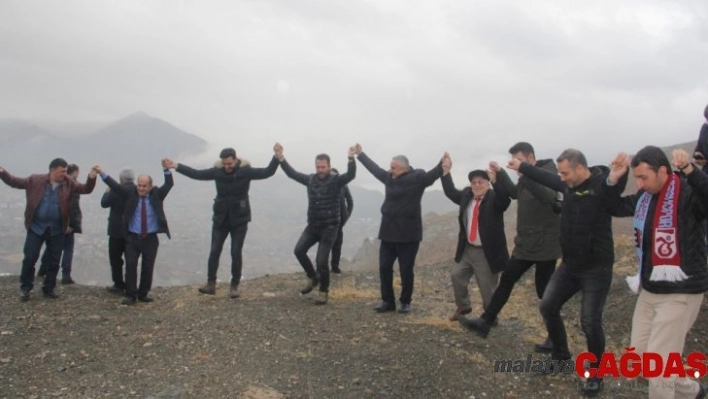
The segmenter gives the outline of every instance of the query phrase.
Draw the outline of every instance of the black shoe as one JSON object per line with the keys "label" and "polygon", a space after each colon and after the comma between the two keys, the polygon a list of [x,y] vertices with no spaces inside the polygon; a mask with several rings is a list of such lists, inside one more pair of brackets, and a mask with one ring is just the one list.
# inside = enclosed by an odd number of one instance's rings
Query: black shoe
{"label": "black shoe", "polygon": [[30,300],[30,290],[28,290],[22,289],[20,295],[20,299],[22,302],[26,302]]}
{"label": "black shoe", "polygon": [[232,299],[236,299],[240,297],[240,293],[238,288],[238,284],[231,284],[230,288],[229,297]]}
{"label": "black shoe", "polygon": [[153,300],[155,299],[149,296],[145,295],[146,296],[142,296],[138,297],[138,301],[148,303],[155,301]]}
{"label": "black shoe", "polygon": [[121,302],[122,305],[126,305],[130,306],[135,304],[136,302],[136,298],[132,297],[124,297],[122,301]]}
{"label": "black shoe", "polygon": [[328,292],[320,291],[319,290],[317,299],[315,299],[315,304],[318,305],[325,305],[328,301]]}
{"label": "black shoe", "polygon": [[300,291],[302,295],[310,293],[313,289],[319,285],[319,280],[316,278],[308,278],[308,281],[306,286]]}
{"label": "black shoe", "polygon": [[603,384],[603,379],[595,377],[591,377],[593,378],[588,378],[582,387],[581,391],[585,396],[590,397],[594,397],[598,395],[602,391],[604,383]]}
{"label": "black shoe", "polygon": [[708,384],[700,384],[699,387],[699,391],[696,397],[696,399],[706,399],[704,398],[708,397]]}
{"label": "black shoe", "polygon": [[118,286],[114,284],[115,285],[109,286],[107,286],[106,289],[109,292],[113,294],[122,295],[124,295],[125,291],[124,288]]}
{"label": "black shoe", "polygon": [[458,321],[465,328],[470,331],[475,333],[481,337],[486,339],[489,333],[491,327],[487,321],[481,318],[469,319],[463,316],[461,316]]}
{"label": "black shoe", "polygon": [[396,308],[395,305],[387,302],[383,302],[378,306],[373,309],[378,313],[393,312],[397,309]]}
{"label": "black shoe", "polygon": [[340,274],[342,273],[340,268],[337,266],[332,266],[331,272],[335,274]]}
{"label": "black shoe", "polygon": [[64,285],[76,284],[75,283],[75,282],[70,276],[66,275],[64,275],[61,280],[61,284]]}
{"label": "black shoe", "polygon": [[402,303],[398,312],[402,314],[406,314],[410,312],[411,310],[411,305],[409,304],[404,304]]}
{"label": "black shoe", "polygon": [[59,295],[53,290],[49,290],[51,291],[43,291],[43,296],[47,298],[54,299],[58,299],[59,297]]}
{"label": "black shoe", "polygon": [[538,343],[534,345],[534,351],[538,353],[546,353],[544,354],[552,353],[553,349],[553,344],[550,338],[546,338],[546,340],[541,343]]}

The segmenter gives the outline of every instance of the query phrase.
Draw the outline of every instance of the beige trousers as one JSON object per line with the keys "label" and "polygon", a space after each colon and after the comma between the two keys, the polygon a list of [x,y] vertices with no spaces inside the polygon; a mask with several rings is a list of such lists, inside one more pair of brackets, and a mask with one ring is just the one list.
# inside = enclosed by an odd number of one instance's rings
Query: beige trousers
{"label": "beige trousers", "polygon": [[473,274],[481,294],[484,310],[490,302],[499,280],[499,273],[492,273],[483,251],[482,247],[475,247],[468,244],[464,251],[460,262],[453,265],[451,273],[451,277],[454,294],[455,302],[459,309],[471,309],[468,287]]}

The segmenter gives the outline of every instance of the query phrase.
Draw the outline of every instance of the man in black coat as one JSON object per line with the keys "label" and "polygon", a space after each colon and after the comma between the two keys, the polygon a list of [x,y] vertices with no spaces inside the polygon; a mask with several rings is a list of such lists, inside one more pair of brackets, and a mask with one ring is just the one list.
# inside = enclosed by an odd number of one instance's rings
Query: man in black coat
{"label": "man in black coat", "polygon": [[[342,219],[340,203],[341,190],[356,177],[356,164],[354,160],[354,147],[349,148],[347,173],[340,175],[331,173],[330,158],[327,154],[320,154],[315,157],[316,174],[305,174],[295,171],[284,158],[282,146],[275,151],[282,168],[288,177],[306,186],[308,195],[307,225],[295,247],[294,253],[307,275],[308,281],[306,286],[301,290],[301,294],[307,294],[319,285],[319,296],[314,303],[322,306],[328,302],[329,282],[329,270],[328,259]],[[307,254],[308,250],[317,243],[316,270]]]}
{"label": "man in black coat", "polygon": [[422,217],[421,202],[425,189],[433,184],[442,174],[442,159],[434,168],[427,172],[421,169],[413,169],[404,155],[395,156],[391,161],[389,171],[382,169],[362,151],[361,145],[357,144],[355,150],[359,160],[375,177],[385,185],[385,198],[381,208],[382,218],[378,237],[381,241],[379,256],[382,303],[373,310],[379,313],[397,310],[393,286],[393,264],[398,258],[400,269],[402,287],[399,313],[409,313],[414,284],[414,266],[422,236]]}
{"label": "man in black coat", "polygon": [[[251,220],[251,210],[249,198],[250,181],[255,180],[261,180],[273,176],[278,166],[278,160],[274,156],[266,168],[253,168],[248,161],[237,158],[234,148],[226,148],[221,151],[219,165],[208,169],[196,170],[183,164],[168,159],[168,165],[179,173],[196,180],[209,181],[214,180],[217,194],[214,200],[213,210],[211,244],[207,267],[207,284],[197,290],[201,293],[215,296],[217,275],[220,258],[226,238],[231,235],[231,267],[230,298],[234,299],[240,296],[238,288],[242,274],[242,250],[247,232],[248,224]],[[280,146],[277,142],[273,150]]]}
{"label": "man in black coat", "polygon": [[[99,171],[104,182],[120,197],[125,199],[125,211],[123,215],[123,227],[126,232],[125,271],[125,281],[126,285],[125,294],[122,304],[127,305],[134,305],[136,301],[147,302],[152,302],[153,298],[148,295],[152,285],[153,271],[159,245],[158,233],[165,233],[170,238],[169,229],[164,211],[163,202],[174,184],[173,177],[167,159],[162,159],[162,165],[164,169],[165,183],[162,187],[154,187],[152,179],[148,174],[139,176],[134,190],[125,188],[101,170],[99,166],[94,167]],[[142,256],[142,262],[139,287],[137,273],[138,261]]]}
{"label": "man in black coat", "polygon": [[[341,222],[339,226],[337,236],[332,247],[331,262],[331,269],[332,273],[338,274],[342,273],[339,267],[343,242],[343,228],[351,215],[354,207],[353,198],[349,189],[348,185],[342,188],[340,196],[340,200]],[[331,171],[335,174],[339,174],[338,170],[332,167]]]}
{"label": "man in black coat", "polygon": [[705,122],[703,123],[699,133],[699,136],[693,155],[694,160],[697,165],[701,166],[703,172],[708,174],[708,164],[705,157],[708,157],[708,104],[704,110],[704,114]]}
{"label": "man in black coat", "polygon": [[[453,202],[459,206],[458,222],[460,227],[454,265],[451,274],[452,285],[457,309],[455,313],[462,324],[464,317],[460,316],[468,313],[472,310],[468,288],[470,280],[473,274],[481,294],[484,310],[488,306],[498,282],[499,274],[504,268],[509,258],[504,227],[504,214],[511,202],[510,198],[505,186],[497,179],[497,171],[472,170],[468,175],[470,186],[458,191],[455,187],[450,172],[453,163],[449,157],[443,161],[443,175],[441,179],[445,195]],[[490,190],[490,180],[494,188]]]}
{"label": "man in black coat", "polygon": [[[597,367],[605,348],[605,338],[602,322],[602,315],[612,279],[612,268],[614,261],[614,245],[612,227],[612,208],[607,181],[610,170],[604,166],[589,167],[583,153],[574,149],[567,149],[556,159],[558,175],[514,158],[506,166],[528,178],[563,194],[564,199],[561,212],[561,240],[562,262],[552,276],[544,293],[540,308],[553,347],[551,355],[553,360],[564,361],[571,358],[561,311],[564,304],[578,292],[582,292],[581,315],[581,326],[587,341],[588,351],[595,355],[598,361],[591,363],[589,367]],[[587,379],[581,390],[584,395],[596,396],[604,388],[602,379],[592,377]],[[484,330],[471,323],[468,327],[483,335]],[[626,177],[618,183],[618,189],[623,191],[627,181]]]}
{"label": "man in black coat", "polygon": [[[75,241],[75,234],[82,234],[82,214],[80,206],[80,195],[77,193],[72,193],[70,201],[69,225],[64,234],[64,244],[60,264],[62,273],[61,284],[66,285],[75,283],[71,276]],[[41,264],[38,272],[38,276],[45,277],[51,261],[51,253],[46,247],[44,253],[41,259]],[[77,181],[79,174],[79,167],[75,164],[69,164],[66,171],[67,175]]]}
{"label": "man in black coat", "polygon": [[[107,232],[109,239],[108,244],[109,256],[113,285],[105,288],[112,293],[122,295],[125,293],[125,283],[123,271],[124,260],[123,259],[126,247],[126,233],[123,224],[122,218],[125,211],[125,199],[121,197],[108,186],[102,198],[101,203],[102,208],[110,208],[108,221]],[[135,190],[135,176],[134,171],[130,168],[123,168],[119,174],[119,181],[125,192]]]}

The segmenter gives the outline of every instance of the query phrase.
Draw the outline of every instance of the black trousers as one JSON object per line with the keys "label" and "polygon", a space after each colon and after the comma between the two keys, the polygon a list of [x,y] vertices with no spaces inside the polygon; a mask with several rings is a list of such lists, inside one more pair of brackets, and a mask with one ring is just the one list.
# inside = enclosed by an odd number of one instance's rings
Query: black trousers
{"label": "black trousers", "polygon": [[116,287],[123,289],[125,289],[125,283],[123,269],[124,262],[123,258],[126,251],[126,238],[110,236],[108,241],[109,259],[111,269],[112,279]]}
{"label": "black trousers", "polygon": [[[328,262],[331,249],[337,234],[337,225],[325,226],[314,226],[308,225],[303,232],[293,252],[309,278],[319,278],[319,291],[328,292],[330,277]],[[311,247],[319,243],[316,258],[316,271],[307,253]]]}
{"label": "black trousers", "polygon": [[226,238],[231,235],[231,284],[239,284],[242,274],[242,251],[247,231],[247,224],[243,224],[236,226],[213,226],[212,231],[211,246],[208,261],[208,282],[216,282],[220,259]]}
{"label": "black trousers", "polygon": [[[137,234],[128,233],[126,237],[125,266],[125,279],[126,287],[125,292],[127,297],[137,298],[147,296],[151,288],[153,275],[154,265],[159,245],[159,240],[156,233],[152,233],[141,239]],[[140,277],[140,283],[138,288],[138,276],[137,271],[139,258],[142,258]]]}
{"label": "black trousers", "polygon": [[56,277],[58,273],[60,259],[64,244],[64,233],[51,235],[48,228],[42,235],[35,234],[31,229],[28,230],[23,250],[24,256],[20,276],[21,290],[26,291],[30,291],[34,288],[35,266],[40,256],[42,245],[46,243],[46,249],[50,256],[48,264],[48,268],[43,283],[42,289],[45,293],[53,291],[56,285]]}
{"label": "black trousers", "polygon": [[[581,307],[580,324],[587,341],[588,351],[594,354],[599,361],[605,350],[605,337],[602,322],[602,316],[607,296],[609,292],[612,280],[612,265],[596,265],[584,270],[570,270],[562,263],[552,276],[542,299],[540,310],[543,317],[548,331],[548,335],[553,344],[552,358],[558,360],[571,358],[567,340],[566,332],[561,314],[561,310],[564,304],[577,293],[581,293]],[[590,365],[595,368],[598,362]]]}
{"label": "black trousers", "polygon": [[555,270],[557,260],[534,261],[517,259],[512,256],[507,263],[505,269],[501,275],[499,284],[495,290],[491,300],[482,316],[487,322],[492,323],[501,311],[507,302],[510,296],[514,286],[521,278],[525,272],[529,270],[534,264],[536,265],[535,274],[535,285],[538,298],[541,299],[549,282],[552,275]]}
{"label": "black trousers", "polygon": [[341,257],[341,253],[343,242],[343,227],[344,226],[340,225],[337,232],[337,236],[333,244],[331,254],[331,265],[334,270],[339,267]]}
{"label": "black trousers", "polygon": [[381,297],[383,301],[391,305],[395,305],[395,296],[393,288],[393,267],[394,263],[398,258],[399,264],[402,288],[400,299],[401,304],[410,304],[412,296],[414,284],[414,267],[415,261],[419,248],[420,242],[395,243],[395,242],[381,241],[380,251],[379,255],[380,267]]}

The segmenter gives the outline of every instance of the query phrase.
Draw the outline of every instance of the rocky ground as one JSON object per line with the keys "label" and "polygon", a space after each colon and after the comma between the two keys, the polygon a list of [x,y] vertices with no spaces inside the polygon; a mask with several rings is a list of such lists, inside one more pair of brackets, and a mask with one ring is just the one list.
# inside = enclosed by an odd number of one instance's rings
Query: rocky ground
{"label": "rocky ground", "polygon": [[[316,307],[311,297],[298,295],[302,274],[269,276],[242,282],[242,299],[228,300],[226,285],[220,285],[216,297],[198,295],[195,287],[154,288],[155,302],[131,307],[119,306],[120,299],[97,286],[60,286],[60,300],[44,299],[36,288],[31,302],[19,303],[17,277],[0,277],[0,398],[86,397],[275,398],[432,398],[484,398],[579,397],[576,375],[552,376],[518,373],[494,373],[494,360],[527,358],[534,343],[545,338],[531,277],[521,282],[502,314],[500,323],[485,341],[446,320],[454,308],[449,280],[449,263],[418,266],[413,312],[404,316],[397,313],[377,314],[372,311],[378,300],[378,274],[374,271],[347,272],[334,277],[330,304]],[[620,354],[628,344],[633,298],[620,277],[634,268],[629,242],[618,253],[617,276],[606,308],[605,321],[608,349]],[[624,398],[645,397],[644,383],[607,379],[603,397]],[[584,349],[584,339],[579,326],[577,297],[564,308],[572,349],[577,353]],[[707,304],[689,338],[687,352],[708,348]],[[473,298],[479,311],[479,292],[473,291]]]}

